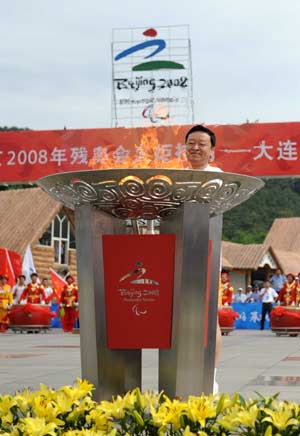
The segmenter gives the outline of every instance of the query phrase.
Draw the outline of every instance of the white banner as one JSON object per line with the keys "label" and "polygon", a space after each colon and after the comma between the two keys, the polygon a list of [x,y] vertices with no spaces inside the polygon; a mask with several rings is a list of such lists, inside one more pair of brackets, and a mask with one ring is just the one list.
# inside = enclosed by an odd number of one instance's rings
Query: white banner
{"label": "white banner", "polygon": [[23,260],[22,266],[23,274],[24,274],[26,278],[25,283],[27,284],[31,282],[31,280],[30,275],[36,271],[34,264],[33,258],[30,245],[29,243],[27,246]]}

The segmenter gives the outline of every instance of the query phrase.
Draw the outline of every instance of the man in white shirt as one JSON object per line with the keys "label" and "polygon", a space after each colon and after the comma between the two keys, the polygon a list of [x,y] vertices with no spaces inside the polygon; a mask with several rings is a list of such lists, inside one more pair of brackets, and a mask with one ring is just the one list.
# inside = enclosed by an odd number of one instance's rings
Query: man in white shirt
{"label": "man in white shirt", "polygon": [[[187,133],[185,137],[186,149],[186,157],[189,164],[190,168],[205,171],[223,172],[220,168],[209,165],[213,151],[216,144],[216,138],[214,132],[202,125],[194,125]],[[218,391],[218,385],[216,381],[216,377],[217,367],[219,360],[221,348],[221,332],[218,321],[217,322],[216,348],[215,357],[215,369],[214,386],[213,390],[216,394]]]}
{"label": "man in white shirt", "polygon": [[51,301],[53,294],[53,290],[51,286],[49,286],[49,283],[47,278],[43,278],[42,283],[43,287],[44,285],[45,300],[47,304],[51,303]]}
{"label": "man in white shirt", "polygon": [[25,287],[25,281],[26,279],[24,275],[20,275],[17,279],[17,283],[13,288],[12,290],[13,294],[13,298],[14,304],[19,304],[20,302],[20,298],[22,294]]}
{"label": "man in white shirt", "polygon": [[262,303],[262,315],[260,327],[260,330],[264,330],[265,318],[268,312],[269,316],[273,306],[278,296],[277,292],[270,286],[270,281],[266,280],[264,283],[263,287],[260,292],[260,296]]}

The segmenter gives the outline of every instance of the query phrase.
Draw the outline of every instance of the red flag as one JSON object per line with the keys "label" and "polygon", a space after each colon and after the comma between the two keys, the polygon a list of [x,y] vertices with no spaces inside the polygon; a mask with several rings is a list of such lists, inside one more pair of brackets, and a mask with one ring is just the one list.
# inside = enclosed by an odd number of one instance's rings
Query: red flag
{"label": "red flag", "polygon": [[6,275],[6,265],[7,263],[6,252],[4,248],[0,248],[0,275]]}
{"label": "red flag", "polygon": [[63,289],[63,287],[68,283],[51,268],[49,268],[50,274],[51,276],[52,286],[56,293],[58,298],[60,299],[61,293]]}
{"label": "red flag", "polygon": [[21,275],[22,273],[22,262],[20,254],[16,252],[9,250],[8,251],[9,257],[11,262],[12,268],[14,272],[15,277],[17,277]]}
{"label": "red flag", "polygon": [[0,274],[6,276],[8,279],[8,283],[10,286],[14,286],[16,282],[15,281],[15,275],[14,271],[8,250],[4,248],[0,248]]}

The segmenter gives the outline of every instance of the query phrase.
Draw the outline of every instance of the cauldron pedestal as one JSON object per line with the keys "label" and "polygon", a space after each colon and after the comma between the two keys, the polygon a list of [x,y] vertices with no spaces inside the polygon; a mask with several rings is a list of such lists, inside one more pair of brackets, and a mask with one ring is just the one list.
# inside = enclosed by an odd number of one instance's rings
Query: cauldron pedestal
{"label": "cauldron pedestal", "polygon": [[[75,211],[78,276],[79,280],[81,359],[82,377],[95,384],[94,398],[98,400],[107,399],[142,385],[141,352],[150,336],[157,328],[158,324],[154,322],[148,326],[141,340],[133,343],[148,319],[148,307],[138,311],[137,303],[128,311],[120,309],[120,314],[128,314],[127,321],[134,319],[139,323],[130,336],[130,346],[127,338],[114,349],[109,339],[114,331],[117,339],[123,338],[125,322],[120,325],[118,316],[111,317],[111,308],[120,307],[113,301],[132,301],[129,296],[139,294],[136,289],[144,273],[151,268],[163,270],[165,261],[171,265],[171,292],[173,302],[166,306],[171,311],[170,324],[161,331],[163,335],[167,332],[169,346],[152,346],[148,348],[159,348],[158,386],[170,397],[196,395],[202,392],[209,394],[213,390],[216,332],[217,322],[217,300],[220,266],[220,252],[222,229],[222,213],[245,201],[264,185],[262,181],[251,177],[227,173],[172,169],[133,169],[129,168],[62,173],[45,177],[39,181],[39,185],[54,198]],[[138,223],[139,219],[151,221],[156,220],[160,223],[160,237],[171,237],[175,241],[173,249],[162,257],[159,248],[150,260],[142,259],[147,249],[134,252],[130,243],[126,245],[127,253],[119,259],[118,270],[107,266],[113,264],[118,247],[107,255],[104,242],[127,235],[141,240]],[[123,279],[139,274],[127,287],[122,286]],[[132,266],[127,264],[127,258],[133,259],[137,269],[131,271]],[[164,279],[154,281],[157,287]],[[169,261],[171,251],[173,256],[172,265]],[[130,219],[133,226],[127,225]]]}

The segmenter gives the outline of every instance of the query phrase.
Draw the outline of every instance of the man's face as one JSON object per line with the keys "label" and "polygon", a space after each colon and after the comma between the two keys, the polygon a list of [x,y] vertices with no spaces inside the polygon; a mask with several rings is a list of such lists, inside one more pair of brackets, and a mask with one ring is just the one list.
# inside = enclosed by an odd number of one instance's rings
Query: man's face
{"label": "man's face", "polygon": [[44,279],[42,283],[44,287],[48,287],[48,280],[46,279]]}
{"label": "man's face", "polygon": [[37,282],[37,276],[33,275],[31,278],[32,282],[35,283]]}
{"label": "man's face", "polygon": [[276,270],[276,274],[277,276],[281,275],[281,270],[279,269]]}
{"label": "man's face", "polygon": [[226,283],[228,279],[228,278],[227,274],[223,274],[222,273],[221,278],[222,283]]}
{"label": "man's face", "polygon": [[269,281],[265,281],[264,283],[264,287],[267,288],[271,287],[270,286],[270,282]]}
{"label": "man's face", "polygon": [[18,282],[20,286],[23,286],[25,282],[24,278],[23,277],[19,277],[19,281]]}
{"label": "man's face", "polygon": [[191,165],[193,169],[204,169],[208,164],[212,147],[211,144],[211,139],[209,135],[204,132],[196,131],[189,134],[186,145],[186,151],[187,159]]}
{"label": "man's face", "polygon": [[293,276],[289,275],[288,274],[287,279],[288,283],[292,283],[294,281]]}

